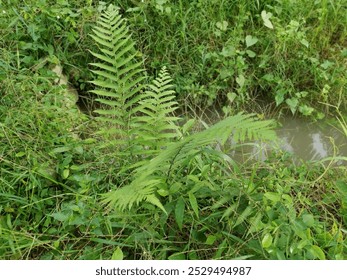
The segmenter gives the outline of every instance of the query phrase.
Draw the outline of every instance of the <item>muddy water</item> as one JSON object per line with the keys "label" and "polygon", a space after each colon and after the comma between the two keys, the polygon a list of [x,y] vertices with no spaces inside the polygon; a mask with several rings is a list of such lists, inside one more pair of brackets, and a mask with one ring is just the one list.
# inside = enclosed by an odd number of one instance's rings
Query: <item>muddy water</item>
{"label": "muddy water", "polygon": [[338,165],[347,165],[347,136],[343,134],[341,130],[330,125],[315,123],[310,123],[305,120],[292,118],[285,118],[280,121],[280,127],[276,129],[278,139],[278,143],[254,143],[231,150],[231,155],[238,161],[246,161],[250,159],[254,160],[254,159],[263,161],[268,158],[272,151],[279,150],[289,153],[296,162],[305,161],[317,161],[332,157],[336,157],[335,163]]}
{"label": "muddy water", "polygon": [[337,128],[330,125],[324,124],[319,125],[318,123],[308,123],[303,120],[286,118],[282,123],[282,128],[278,129],[277,133],[283,150],[290,152],[305,160],[314,161],[323,159],[327,157],[338,156],[342,156],[347,157],[347,136],[342,133],[342,131]]}

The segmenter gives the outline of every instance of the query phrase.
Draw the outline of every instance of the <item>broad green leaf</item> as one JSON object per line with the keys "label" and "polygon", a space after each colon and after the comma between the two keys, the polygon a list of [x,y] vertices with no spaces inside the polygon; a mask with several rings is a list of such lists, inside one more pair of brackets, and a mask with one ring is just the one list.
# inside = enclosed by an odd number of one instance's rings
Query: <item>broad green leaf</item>
{"label": "broad green leaf", "polygon": [[15,157],[21,157],[25,155],[26,153],[23,151],[16,153]]}
{"label": "broad green leaf", "polygon": [[227,97],[230,103],[232,103],[235,99],[237,97],[236,93],[232,92],[229,92],[227,95]]}
{"label": "broad green leaf", "polygon": [[187,175],[187,179],[188,179],[194,182],[195,183],[201,183],[201,182],[198,176],[193,174],[189,174],[191,175]]}
{"label": "broad green leaf", "polygon": [[300,241],[297,245],[297,249],[302,250],[305,246],[309,245],[310,241],[311,242],[313,241],[306,239],[304,239]]}
{"label": "broad green leaf", "polygon": [[70,174],[70,170],[68,169],[64,169],[63,172],[62,176],[64,179],[68,178],[69,174]]}
{"label": "broad green leaf", "polygon": [[256,55],[256,53],[250,50],[246,50],[247,55],[251,58],[254,58]]}
{"label": "broad green leaf", "polygon": [[310,249],[309,250],[309,251],[314,257],[319,259],[320,260],[324,260],[326,259],[325,254],[321,248],[315,245],[312,245]]}
{"label": "broad green leaf", "polygon": [[288,259],[286,258],[284,253],[283,251],[279,249],[275,249],[277,260],[284,260]]}
{"label": "broad green leaf", "polygon": [[272,29],[273,29],[273,25],[271,21],[270,20],[271,16],[272,18],[272,13],[267,13],[264,9],[261,13],[261,16],[263,20],[264,25],[269,28]]}
{"label": "broad green leaf", "polygon": [[264,248],[268,248],[272,245],[273,239],[272,235],[270,233],[266,233],[262,240],[262,247]]}
{"label": "broad green leaf", "polygon": [[308,227],[312,227],[313,226],[315,221],[314,222],[314,218],[312,214],[304,214],[302,217],[303,221]]}
{"label": "broad green leaf", "polygon": [[335,64],[335,63],[328,60],[325,60],[320,66],[325,70],[326,70]]}
{"label": "broad green leaf", "polygon": [[274,77],[274,75],[270,73],[268,74],[266,74],[261,78],[269,82],[274,82],[276,81],[276,77]]}
{"label": "broad green leaf", "polygon": [[258,232],[264,228],[264,225],[262,221],[261,220],[263,217],[263,213],[259,212],[258,213],[258,214],[250,219],[250,223],[251,225],[248,231],[248,234],[256,232]]}
{"label": "broad green leaf", "polygon": [[297,92],[296,91],[295,96],[299,98],[303,98],[307,96],[309,93],[306,91],[299,91],[301,92]]}
{"label": "broad green leaf", "polygon": [[264,194],[264,198],[265,197],[271,201],[275,203],[279,202],[281,199],[281,195],[277,193],[273,192],[267,192]]}
{"label": "broad green leaf", "polygon": [[306,230],[306,226],[302,221],[298,220],[293,220],[291,226],[291,227],[294,231],[296,235],[300,237],[301,239],[305,239],[309,238],[310,233],[309,228],[307,232]]}
{"label": "broad green leaf", "polygon": [[6,216],[6,224],[11,231],[13,227],[12,222],[11,216],[12,215],[8,214]]}
{"label": "broad green leaf", "polygon": [[244,221],[247,217],[253,213],[253,208],[252,206],[248,206],[238,217],[234,225],[233,224],[233,228],[237,226],[243,222],[244,222]]}
{"label": "broad green leaf", "polygon": [[224,22],[217,22],[216,24],[217,28],[221,30],[221,31],[225,31],[227,30],[228,22],[226,21],[222,21]]}
{"label": "broad green leaf", "polygon": [[175,218],[178,226],[181,231],[183,227],[184,214],[185,208],[185,203],[182,197],[180,197],[177,202],[176,204],[175,211]]}
{"label": "broad green leaf", "polygon": [[181,190],[182,188],[182,183],[180,182],[176,182],[172,184],[169,191],[170,191],[170,194],[174,194]]}
{"label": "broad green leaf", "polygon": [[236,54],[236,50],[235,47],[228,45],[224,47],[223,48],[220,54],[221,55],[225,57],[230,57],[235,55]]}
{"label": "broad green leaf", "polygon": [[303,106],[299,106],[299,112],[300,112],[305,116],[309,116],[313,113],[314,109],[314,108],[311,107],[306,105],[301,105]]}
{"label": "broad green leaf", "polygon": [[114,251],[112,255],[111,260],[123,260],[123,253],[120,247],[117,247],[115,251]]}
{"label": "broad green leaf", "polygon": [[194,194],[190,192],[189,195],[189,201],[192,208],[197,218],[199,218],[199,210],[197,200]]}
{"label": "broad green leaf", "polygon": [[205,243],[207,245],[213,245],[217,238],[215,235],[209,235],[206,240]]}
{"label": "broad green leaf", "polygon": [[301,41],[300,39],[300,43],[306,47],[307,48],[309,48],[309,43],[306,39],[302,39]]}
{"label": "broad green leaf", "polygon": [[278,106],[282,103],[283,103],[286,92],[285,90],[281,89],[277,91],[276,92],[275,98],[276,104],[276,106]]}
{"label": "broad green leaf", "polygon": [[286,98],[286,103],[289,107],[293,115],[295,113],[299,102],[298,99],[294,98],[288,98],[287,100]]}
{"label": "broad green leaf", "polygon": [[252,35],[247,35],[245,39],[246,44],[247,48],[251,46],[252,46],[258,42],[258,38],[254,37],[250,36]]}
{"label": "broad green leaf", "polygon": [[57,212],[50,215],[52,216],[52,217],[57,220],[61,222],[62,222],[66,221],[69,217],[68,215],[64,214],[61,212]]}
{"label": "broad green leaf", "polygon": [[88,163],[84,164],[76,165],[72,165],[71,164],[70,169],[76,171],[81,171],[86,169],[90,167],[91,165]]}
{"label": "broad green leaf", "polygon": [[347,183],[343,181],[340,180],[336,182],[336,186],[339,192],[346,201],[347,199]]}
{"label": "broad green leaf", "polygon": [[245,75],[240,74],[236,79],[237,84],[240,86],[241,89],[244,85],[246,80],[244,76]]}
{"label": "broad green leaf", "polygon": [[55,249],[59,248],[60,242],[61,241],[57,240],[53,242],[53,246]]}
{"label": "broad green leaf", "polygon": [[166,189],[158,189],[157,192],[160,196],[165,197],[169,195],[170,194],[168,190]]}

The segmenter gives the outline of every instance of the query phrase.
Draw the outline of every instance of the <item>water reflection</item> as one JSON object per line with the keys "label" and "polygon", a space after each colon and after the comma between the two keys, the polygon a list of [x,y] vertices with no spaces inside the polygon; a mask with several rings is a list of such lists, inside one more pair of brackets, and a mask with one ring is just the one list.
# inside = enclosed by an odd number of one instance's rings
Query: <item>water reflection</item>
{"label": "water reflection", "polygon": [[[300,163],[301,160],[308,161],[317,161],[332,157],[344,157],[344,159],[336,160],[336,165],[347,165],[347,136],[341,130],[325,123],[310,123],[309,120],[290,117],[285,117],[280,120],[280,127],[276,129],[278,140],[276,143],[263,143],[259,142],[249,143],[242,145],[238,145],[230,139],[229,144],[224,147],[226,152],[237,162],[243,162],[251,160],[265,161],[273,151],[282,151],[291,154],[294,162]],[[218,121],[223,114],[211,114],[202,120],[209,124],[212,124]]]}
{"label": "water reflection", "polygon": [[[287,152],[292,155],[294,162],[300,162],[300,160],[311,161],[316,161],[335,156],[338,157],[347,157],[347,137],[337,129],[331,126],[325,125],[319,125],[299,119],[287,118],[281,121],[282,126],[276,129],[278,140],[276,143],[265,143],[257,142],[239,146],[235,146],[235,143],[231,143],[230,150],[230,154],[236,161],[241,162],[252,160],[265,161],[273,151],[282,151]],[[337,160],[336,165],[347,165],[347,160]]]}
{"label": "water reflection", "polygon": [[347,137],[334,127],[326,125],[319,125],[315,123],[307,123],[306,121],[299,119],[287,118],[281,121],[282,127],[277,130],[277,134],[279,138],[281,149],[288,152],[301,159],[311,161],[315,161],[334,156],[347,156]]}

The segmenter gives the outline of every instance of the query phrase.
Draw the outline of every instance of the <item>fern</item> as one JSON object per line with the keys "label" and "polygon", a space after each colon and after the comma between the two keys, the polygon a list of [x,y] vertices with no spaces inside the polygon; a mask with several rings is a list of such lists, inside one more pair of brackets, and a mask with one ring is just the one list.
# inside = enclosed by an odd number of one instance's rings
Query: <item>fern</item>
{"label": "fern", "polygon": [[107,123],[104,130],[100,130],[101,134],[110,135],[116,140],[108,141],[108,144],[127,146],[131,147],[131,141],[138,133],[139,125],[136,124],[136,114],[138,114],[141,107],[138,102],[141,96],[140,92],[146,86],[142,83],[145,78],[142,62],[136,62],[136,56],[137,54],[127,26],[119,13],[117,8],[111,5],[99,18],[91,36],[98,45],[100,53],[91,52],[100,62],[90,64],[98,70],[91,70],[98,77],[91,82],[97,87],[91,91],[99,97],[96,100],[102,104],[102,109],[96,110],[99,115],[98,119]]}
{"label": "fern", "polygon": [[[100,62],[91,64],[97,69],[92,71],[97,77],[92,83],[97,87],[92,92],[97,95],[102,108],[96,111],[100,115],[99,119],[106,123],[101,133],[115,140],[107,142],[122,150],[124,156],[149,154],[154,158],[147,157],[144,161],[134,163],[125,156],[124,162],[131,166],[124,169],[136,168],[134,173],[128,175],[133,178],[128,185],[105,194],[103,202],[108,205],[123,210],[143,201],[147,201],[165,210],[160,201],[155,194],[160,187],[170,184],[174,181],[174,173],[184,168],[190,160],[196,156],[201,148],[216,143],[224,144],[231,135],[235,143],[249,139],[256,139],[271,140],[275,139],[275,134],[271,129],[271,121],[257,121],[253,115],[244,115],[240,114],[227,118],[206,130],[177,140],[178,128],[175,123],[177,119],[173,114],[177,106],[171,84],[171,79],[164,67],[150,85],[146,85],[144,72],[141,62],[136,62],[136,52],[127,27],[124,21],[119,14],[118,9],[112,5],[101,15],[94,30],[92,37],[98,45],[100,53],[91,52]],[[123,168],[119,173],[124,173]]]}
{"label": "fern", "polygon": [[147,142],[147,146],[150,146],[155,152],[177,137],[178,126],[174,123],[180,118],[175,117],[173,114],[177,107],[177,102],[173,99],[175,99],[174,91],[172,90],[171,79],[165,67],[163,67],[158,76],[148,87],[143,96],[143,100],[139,103],[143,105],[141,112],[144,114],[138,118],[142,125],[141,138]]}
{"label": "fern", "polygon": [[138,204],[142,201],[146,200],[156,205],[165,211],[159,200],[155,195],[156,190],[163,184],[167,184],[171,171],[181,167],[198,153],[199,148],[216,143],[225,144],[230,135],[236,143],[247,139],[252,140],[276,140],[276,135],[272,128],[272,121],[260,121],[255,119],[254,115],[250,114],[246,115],[240,114],[224,119],[208,129],[189,136],[179,141],[169,144],[166,149],[144,166],[138,168],[132,183],[120,189],[118,189],[105,195],[103,202],[111,207],[123,210],[127,208],[131,208],[134,204]]}
{"label": "fern", "polygon": [[157,77],[151,84],[146,85],[141,62],[136,62],[136,53],[133,42],[130,37],[128,29],[117,8],[110,4],[106,12],[102,14],[97,22],[97,26],[93,29],[94,35],[90,35],[98,45],[100,53],[91,52],[100,62],[90,64],[99,70],[92,71],[98,78],[92,82],[96,87],[92,92],[98,96],[97,101],[101,103],[103,108],[95,111],[100,115],[97,119],[106,122],[105,128],[98,132],[114,140],[107,140],[107,145],[120,148],[127,154],[130,148],[133,154],[153,154],[165,145],[169,141],[177,136],[177,127],[174,123],[178,118],[173,116],[173,112],[177,108],[177,104],[171,83],[171,78],[164,66]]}

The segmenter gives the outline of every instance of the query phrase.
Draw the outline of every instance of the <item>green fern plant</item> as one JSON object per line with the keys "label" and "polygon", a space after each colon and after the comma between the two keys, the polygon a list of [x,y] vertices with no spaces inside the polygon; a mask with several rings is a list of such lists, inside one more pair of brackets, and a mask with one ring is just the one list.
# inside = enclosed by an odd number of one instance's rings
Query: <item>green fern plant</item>
{"label": "green fern plant", "polygon": [[126,159],[126,164],[131,164],[126,169],[135,169],[130,175],[130,183],[121,188],[117,187],[112,191],[104,195],[104,203],[111,207],[123,210],[143,201],[147,201],[165,210],[164,206],[156,195],[157,191],[175,182],[176,174],[181,174],[190,161],[201,152],[202,148],[210,146],[217,143],[224,144],[231,135],[235,143],[249,139],[274,140],[275,134],[271,128],[271,122],[255,120],[254,115],[246,115],[240,114],[226,118],[208,129],[186,137],[178,137],[178,126],[174,123],[178,120],[173,114],[177,106],[170,78],[165,67],[161,70],[157,78],[153,80],[151,84],[146,85],[144,72],[141,62],[136,62],[136,51],[127,27],[124,21],[119,14],[118,9],[111,5],[102,15],[93,31],[92,37],[98,45],[100,53],[91,52],[100,62],[91,64],[98,69],[93,71],[97,78],[92,83],[97,87],[92,92],[98,96],[98,100],[103,107],[95,112],[100,114],[99,119],[104,122],[104,128],[99,131],[114,140],[107,142],[123,152],[125,156],[149,154],[149,156],[135,163]]}
{"label": "green fern plant", "polygon": [[179,128],[176,124],[178,117],[174,116],[174,112],[177,108],[177,103],[175,100],[175,93],[172,89],[173,87],[171,83],[172,79],[164,66],[159,73],[158,77],[152,81],[145,92],[143,98],[139,103],[143,106],[140,111],[144,114],[138,118],[142,125],[141,137],[153,151],[158,151],[163,147],[173,140],[178,137],[178,132]]}
{"label": "green fern plant", "polygon": [[100,62],[90,64],[98,70],[91,70],[98,77],[91,82],[97,87],[92,92],[98,96],[97,101],[104,107],[95,111],[101,116],[97,118],[105,123],[99,133],[107,137],[106,145],[122,149],[126,155],[130,150],[133,155],[152,154],[157,151],[171,139],[176,138],[178,127],[174,124],[178,118],[172,115],[177,107],[171,83],[171,79],[165,67],[159,72],[159,76],[148,85],[144,82],[146,78],[141,62],[136,62],[136,52],[127,27],[116,7],[110,5],[106,11],[101,15],[91,36],[98,45],[100,53],[91,52]]}
{"label": "green fern plant", "polygon": [[146,85],[143,82],[146,77],[142,66],[142,62],[136,60],[137,53],[135,49],[135,44],[132,40],[127,26],[115,6],[110,5],[106,11],[101,14],[91,36],[97,44],[100,52],[91,52],[100,62],[90,64],[98,70],[91,70],[98,77],[91,82],[97,87],[92,92],[98,96],[97,101],[102,105],[100,109],[95,111],[99,114],[98,120],[105,122],[104,127],[98,132],[106,136],[111,136],[113,139],[108,138],[107,144],[114,147],[129,148],[133,146],[132,141],[139,133],[138,131],[140,126],[136,121],[136,116],[140,111],[142,106],[138,103],[142,97],[141,92]]}

